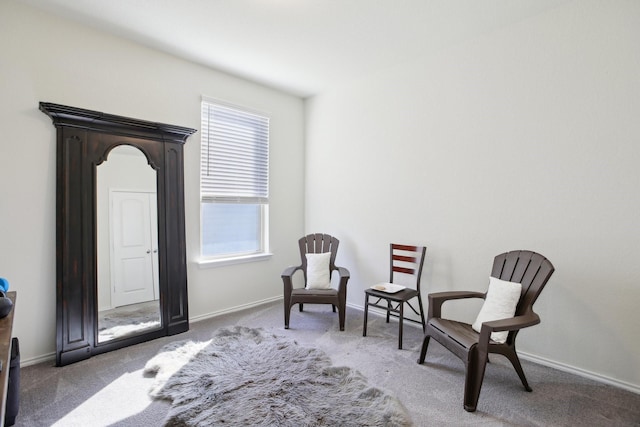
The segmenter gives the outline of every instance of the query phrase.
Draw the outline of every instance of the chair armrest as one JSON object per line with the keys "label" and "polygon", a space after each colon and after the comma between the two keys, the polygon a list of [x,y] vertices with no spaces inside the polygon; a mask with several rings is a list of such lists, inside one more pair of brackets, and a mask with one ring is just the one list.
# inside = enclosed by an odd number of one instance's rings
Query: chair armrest
{"label": "chair armrest", "polygon": [[302,270],[302,266],[289,266],[282,272],[281,277],[283,281],[284,287],[284,295],[290,295],[293,288],[293,284],[292,277],[297,270]]}
{"label": "chair armrest", "polygon": [[428,294],[429,307],[428,312],[428,318],[441,318],[441,308],[444,302],[451,300],[471,298],[478,298],[485,299],[485,294],[481,292],[469,291],[448,291],[444,292],[432,293]]}
{"label": "chair armrest", "polygon": [[536,324],[540,323],[540,318],[535,312],[530,311],[522,315],[509,318],[486,322],[482,324],[479,341],[478,340],[480,348],[488,346],[490,337],[492,332],[507,331],[517,330],[536,325]]}
{"label": "chair armrest", "polygon": [[302,266],[291,266],[286,268],[285,268],[282,273],[281,276],[284,280],[285,277],[291,277],[297,270],[301,270],[302,268]]}
{"label": "chair armrest", "polygon": [[497,320],[483,323],[482,325],[482,329],[487,328],[492,332],[516,330],[536,325],[536,324],[540,323],[540,318],[535,312],[531,311],[523,315],[510,318]]}
{"label": "chair armrest", "polygon": [[341,278],[350,278],[350,273],[348,269],[343,267],[339,267],[337,266],[336,265],[335,270],[338,270],[338,274],[339,274]]}
{"label": "chair armrest", "polygon": [[347,283],[350,277],[350,273],[348,269],[341,267],[335,266],[334,271],[337,270],[340,277],[338,290],[341,294],[343,291],[346,296],[346,289]]}

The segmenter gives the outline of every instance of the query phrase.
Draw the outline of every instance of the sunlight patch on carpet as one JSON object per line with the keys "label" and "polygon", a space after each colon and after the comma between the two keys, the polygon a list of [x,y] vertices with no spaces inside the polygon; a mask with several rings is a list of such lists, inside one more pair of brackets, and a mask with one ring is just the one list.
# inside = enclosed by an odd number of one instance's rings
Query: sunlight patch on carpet
{"label": "sunlight patch on carpet", "polygon": [[103,426],[109,426],[133,416],[143,411],[151,404],[152,400],[145,392],[150,386],[153,379],[143,377],[142,370],[124,374],[90,397],[72,411],[56,422],[53,426],[60,427],[87,426],[87,420],[92,420],[91,425],[96,427]]}

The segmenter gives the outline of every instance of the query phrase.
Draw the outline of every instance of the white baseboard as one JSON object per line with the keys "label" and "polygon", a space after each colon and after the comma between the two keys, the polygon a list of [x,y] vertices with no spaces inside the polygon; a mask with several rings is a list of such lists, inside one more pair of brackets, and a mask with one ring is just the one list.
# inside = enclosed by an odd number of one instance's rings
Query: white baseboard
{"label": "white baseboard", "polygon": [[584,369],[569,365],[525,352],[518,351],[518,355],[524,360],[526,360],[566,372],[602,383],[610,385],[630,391],[635,393],[640,394],[640,386],[635,384],[608,377],[604,375],[585,370]]}
{"label": "white baseboard", "polygon": [[26,367],[28,366],[46,362],[51,361],[55,361],[55,352],[30,358],[26,359],[21,358],[20,363],[20,367]]}
{"label": "white baseboard", "polygon": [[203,315],[195,316],[190,318],[190,322],[196,322],[235,312],[250,308],[259,306],[283,299],[282,295],[277,296],[269,298],[262,300],[233,307],[209,313]]}

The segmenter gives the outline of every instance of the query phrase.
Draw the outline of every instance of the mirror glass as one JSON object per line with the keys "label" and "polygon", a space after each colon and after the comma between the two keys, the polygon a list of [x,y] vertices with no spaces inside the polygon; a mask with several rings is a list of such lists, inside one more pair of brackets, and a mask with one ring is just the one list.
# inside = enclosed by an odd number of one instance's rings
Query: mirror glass
{"label": "mirror glass", "polygon": [[158,240],[156,180],[157,172],[149,165],[146,157],[137,147],[121,145],[110,151],[107,160],[96,167],[97,273],[97,322],[98,328],[97,344],[161,328],[161,318],[158,277]]}

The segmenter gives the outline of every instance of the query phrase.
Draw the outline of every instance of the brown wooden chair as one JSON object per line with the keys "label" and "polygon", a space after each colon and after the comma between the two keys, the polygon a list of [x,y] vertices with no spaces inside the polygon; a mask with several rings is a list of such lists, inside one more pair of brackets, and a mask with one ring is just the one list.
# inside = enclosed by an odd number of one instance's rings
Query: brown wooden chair
{"label": "brown wooden chair", "polygon": [[[367,335],[368,307],[372,306],[386,311],[386,322],[389,323],[390,317],[397,317],[399,321],[399,335],[398,348],[402,350],[404,311],[404,303],[408,305],[414,313],[421,317],[419,322],[409,317],[405,320],[421,323],[423,331],[425,333],[425,319],[420,290],[421,276],[427,247],[396,244],[390,244],[390,276],[389,283],[381,283],[365,290],[363,336]],[[395,288],[388,284],[397,285],[399,281],[397,275],[410,276],[410,280],[401,282],[410,286],[395,292]],[[417,298],[417,308],[413,306],[410,301]],[[384,300],[384,305],[380,303]],[[394,291],[390,294],[389,290]],[[370,298],[374,299],[371,303]]]}
{"label": "brown wooden chair", "polygon": [[[500,353],[509,359],[521,380],[525,390],[532,391],[525,376],[515,348],[515,339],[520,329],[540,323],[540,318],[531,308],[554,271],[553,264],[543,256],[534,252],[521,250],[504,253],[495,257],[491,276],[506,281],[521,283],[522,287],[520,299],[517,304],[514,317],[482,323],[480,333],[476,332],[470,324],[441,318],[441,307],[445,301],[467,298],[486,298],[486,293],[477,292],[457,291],[434,293],[428,295],[429,309],[425,336],[418,361],[421,365],[424,361],[431,336],[464,362],[466,371],[464,397],[464,409],[471,412],[476,410],[489,353]],[[491,339],[491,334],[498,331],[509,331],[505,343],[499,343]]]}
{"label": "brown wooden chair", "polygon": [[[290,312],[293,305],[299,304],[299,311],[302,312],[304,303],[323,304],[332,304],[334,313],[338,308],[339,324],[340,330],[344,332],[345,322],[347,283],[351,275],[346,268],[334,265],[340,240],[327,234],[310,234],[298,240],[301,259],[301,265],[286,268],[281,275],[284,286],[284,309],[285,329],[289,329]],[[330,253],[329,266],[330,277],[336,270],[340,277],[338,289],[331,288],[327,289],[308,289],[307,254]],[[293,288],[293,274],[300,270],[304,273],[305,288]]]}

